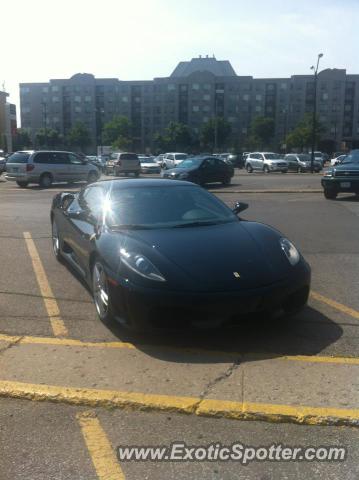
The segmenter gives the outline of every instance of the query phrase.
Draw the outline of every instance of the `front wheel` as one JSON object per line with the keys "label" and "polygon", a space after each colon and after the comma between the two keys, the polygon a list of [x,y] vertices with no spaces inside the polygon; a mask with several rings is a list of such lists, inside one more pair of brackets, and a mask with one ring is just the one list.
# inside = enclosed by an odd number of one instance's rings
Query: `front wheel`
{"label": "front wheel", "polygon": [[53,251],[56,258],[59,262],[61,259],[60,238],[59,235],[58,228],[56,223],[54,219],[52,222],[52,241]]}
{"label": "front wheel", "polygon": [[264,173],[268,174],[269,172],[270,171],[268,166],[266,165],[264,165],[263,169]]}
{"label": "front wheel", "polygon": [[324,189],[324,195],[326,199],[335,199],[337,196],[337,192],[331,189]]}
{"label": "front wheel", "polygon": [[110,293],[107,277],[104,267],[100,261],[96,261],[93,267],[92,274],[92,290],[94,301],[99,318],[105,323],[111,323],[114,319],[113,311],[111,302]]}
{"label": "front wheel", "polygon": [[89,184],[94,183],[98,180],[98,176],[96,172],[90,172],[88,175],[87,179],[87,183]]}
{"label": "front wheel", "polygon": [[246,169],[248,173],[252,173],[253,171],[253,167],[249,164],[247,164]]}
{"label": "front wheel", "polygon": [[222,182],[222,183],[224,186],[229,185],[230,185],[231,181],[231,177],[229,177],[225,178]]}
{"label": "front wheel", "polygon": [[46,188],[46,189],[51,187],[53,181],[52,177],[49,173],[45,173],[41,175],[40,180],[40,187],[42,188]]}
{"label": "front wheel", "polygon": [[26,188],[28,186],[28,182],[24,181],[18,181],[16,182],[19,187],[22,188]]}
{"label": "front wheel", "polygon": [[135,172],[134,175],[137,179],[139,176],[139,172]]}

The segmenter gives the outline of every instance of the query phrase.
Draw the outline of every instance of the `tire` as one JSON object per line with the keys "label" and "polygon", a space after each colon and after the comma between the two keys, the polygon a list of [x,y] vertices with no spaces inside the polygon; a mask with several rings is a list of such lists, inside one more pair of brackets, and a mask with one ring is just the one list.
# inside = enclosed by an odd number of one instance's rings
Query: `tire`
{"label": "tire", "polygon": [[138,172],[134,172],[134,175],[137,179],[139,177],[140,173]]}
{"label": "tire", "polygon": [[270,171],[268,165],[264,165],[263,170],[264,173],[268,174]]}
{"label": "tire", "polygon": [[296,173],[300,173],[301,171],[302,170],[298,167],[296,170]]}
{"label": "tire", "polygon": [[246,167],[247,172],[249,173],[253,173],[253,166],[252,168],[251,164],[248,163]]}
{"label": "tire", "polygon": [[56,222],[52,219],[52,244],[53,250],[55,257],[58,261],[62,261],[61,246],[60,239],[58,229]]}
{"label": "tire", "polygon": [[41,175],[39,184],[41,188],[46,188],[44,189],[50,188],[53,182],[53,180],[52,175],[48,173],[45,173]]}
{"label": "tire", "polygon": [[226,185],[230,185],[231,181],[231,177],[229,177],[225,178],[222,182],[222,184],[226,186]]}
{"label": "tire", "polygon": [[26,188],[28,186],[28,182],[24,181],[18,181],[16,182],[19,187],[22,188]]}
{"label": "tire", "polygon": [[324,197],[327,199],[335,199],[337,196],[337,192],[331,189],[324,189]]}
{"label": "tire", "polygon": [[92,270],[92,292],[95,305],[97,313],[101,321],[106,324],[110,324],[114,322],[115,318],[111,301],[110,292],[107,279],[106,273],[101,261],[97,260],[94,263]]}
{"label": "tire", "polygon": [[99,178],[97,172],[92,171],[90,172],[89,173],[87,178],[87,182],[88,184],[95,183],[98,179]]}
{"label": "tire", "polygon": [[282,170],[281,173],[284,174],[285,172],[285,174],[289,171],[287,170]]}

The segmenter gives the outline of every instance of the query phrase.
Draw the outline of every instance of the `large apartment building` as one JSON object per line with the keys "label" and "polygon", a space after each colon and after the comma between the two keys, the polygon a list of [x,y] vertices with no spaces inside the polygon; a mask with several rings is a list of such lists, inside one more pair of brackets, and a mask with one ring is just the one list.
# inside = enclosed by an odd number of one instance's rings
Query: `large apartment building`
{"label": "large apartment building", "polygon": [[[188,125],[195,133],[200,131],[202,125],[215,116],[225,117],[233,127],[229,144],[245,150],[251,122],[254,116],[261,115],[275,118],[275,140],[279,146],[288,132],[292,130],[307,112],[312,112],[314,103],[314,75],[294,75],[289,78],[258,78],[237,75],[229,61],[219,61],[213,57],[206,56],[179,63],[171,75],[165,78],[155,78],[150,81],[122,81],[115,78],[101,79],[89,74],[76,74],[69,79],[53,79],[46,83],[20,83],[21,117],[22,127],[30,130],[33,137],[40,128],[45,126],[57,129],[61,134],[66,134],[76,122],[83,122],[90,131],[94,149],[101,141],[101,131],[104,124],[116,115],[125,115],[131,121],[136,150],[141,151],[153,149],[153,138],[155,133],[163,131],[171,121],[178,121]],[[348,147],[359,146],[359,75],[347,74],[345,69],[326,69],[318,74],[317,110],[320,121],[325,128],[322,138],[331,150],[339,150],[345,141]]]}
{"label": "large apartment building", "polygon": [[0,150],[7,152],[12,152],[12,147],[13,139],[16,134],[17,127],[16,114],[16,106],[12,104],[7,101],[8,93],[0,90]]}

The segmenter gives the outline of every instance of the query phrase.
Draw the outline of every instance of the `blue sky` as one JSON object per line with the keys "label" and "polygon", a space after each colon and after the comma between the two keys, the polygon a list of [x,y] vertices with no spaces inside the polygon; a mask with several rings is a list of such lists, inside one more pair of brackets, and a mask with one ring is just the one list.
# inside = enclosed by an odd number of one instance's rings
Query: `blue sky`
{"label": "blue sky", "polygon": [[116,77],[122,79],[151,79],[156,76],[168,76],[179,62],[199,55],[214,54],[217,59],[229,59],[238,75],[252,75],[256,77],[276,77],[309,73],[318,53],[324,52],[321,68],[346,68],[349,73],[359,73],[359,57],[357,53],[359,42],[359,0],[192,0],[95,0],[64,0],[57,2],[50,0],[2,0],[2,20],[6,14],[8,21],[2,21],[1,33],[2,39],[0,75],[0,89],[4,81],[12,100],[18,103],[18,82],[46,81],[50,78],[67,78],[78,72],[88,72],[100,77]]}

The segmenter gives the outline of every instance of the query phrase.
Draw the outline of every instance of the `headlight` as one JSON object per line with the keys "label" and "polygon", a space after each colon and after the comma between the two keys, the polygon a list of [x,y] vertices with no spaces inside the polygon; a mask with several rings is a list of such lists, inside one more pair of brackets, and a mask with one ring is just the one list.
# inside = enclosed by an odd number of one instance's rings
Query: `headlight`
{"label": "headlight", "polygon": [[333,175],[333,171],[331,170],[326,171],[324,172],[324,176],[328,177],[332,177]]}
{"label": "headlight", "polygon": [[294,266],[298,263],[300,259],[300,255],[298,251],[291,241],[285,238],[281,238],[280,240],[280,244],[282,249],[287,257],[292,266]]}
{"label": "headlight", "polygon": [[159,271],[152,263],[151,261],[144,256],[133,252],[129,252],[125,249],[121,249],[120,252],[121,259],[126,266],[138,274],[143,277],[151,280],[165,282],[165,279]]}

